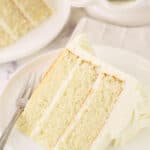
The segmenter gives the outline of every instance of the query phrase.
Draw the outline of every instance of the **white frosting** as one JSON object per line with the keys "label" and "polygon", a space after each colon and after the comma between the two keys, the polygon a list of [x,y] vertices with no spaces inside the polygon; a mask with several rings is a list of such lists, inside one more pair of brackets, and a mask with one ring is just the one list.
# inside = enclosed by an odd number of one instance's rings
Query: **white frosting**
{"label": "white frosting", "polygon": [[35,136],[40,130],[42,126],[41,124],[43,124],[48,118],[50,113],[53,109],[57,103],[64,90],[65,90],[69,82],[72,78],[74,74],[74,73],[79,65],[80,60],[72,69],[67,77],[63,82],[57,92],[57,93],[50,104],[46,109],[46,111],[45,111],[43,116],[42,117],[38,122],[36,125],[36,126],[32,132],[31,137]]}
{"label": "white frosting", "polygon": [[126,84],[124,88],[124,90],[120,97],[107,122],[102,131],[97,139],[93,144],[91,149],[93,150],[97,150],[101,149],[102,150],[106,148],[110,145],[113,140],[114,144],[110,146],[116,146],[121,145],[125,143],[138,133],[140,129],[144,128],[148,126],[150,122],[150,105],[148,101],[142,96],[141,91],[137,88],[139,88],[139,83],[132,80],[126,80]]}
{"label": "white frosting", "polygon": [[[144,95],[142,94],[142,90],[140,85],[138,81],[134,78],[125,73],[122,72],[118,70],[112,66],[96,59],[94,56],[92,56],[86,52],[78,50],[71,51],[83,59],[88,61],[100,67],[101,72],[104,72],[117,77],[125,82],[123,90],[112,112],[103,129],[98,137],[93,144],[91,148],[93,150],[104,150],[112,141],[116,144],[113,146],[117,146],[123,144],[136,134],[143,128],[147,127],[150,123],[150,105],[148,101]],[[47,119],[48,115],[54,107],[58,100],[62,92],[66,87],[69,81],[72,77],[76,67],[79,65],[77,64],[72,70],[67,78],[63,83],[57,94],[54,99],[52,104],[46,109],[46,112],[44,116],[37,125],[37,126],[34,131],[33,130],[32,136],[37,134],[40,129],[40,128],[39,124],[43,122]],[[77,115],[73,124],[68,128],[66,133],[62,136],[54,149],[57,149],[58,143],[63,140],[68,133],[73,127],[75,123],[79,120],[82,111],[83,111],[84,107],[88,107],[87,106],[90,101],[87,101],[87,102],[83,108]],[[95,87],[94,85],[93,88]]]}
{"label": "white frosting", "polygon": [[[59,144],[60,143],[67,137],[70,132],[75,126],[80,119],[82,114],[87,107],[88,109],[89,104],[90,106],[91,100],[91,95],[89,99],[89,96],[81,109],[80,109],[73,121],[62,136],[59,140],[56,145],[53,149],[53,150],[57,150],[59,147],[58,148]],[[97,79],[93,85],[92,89],[94,89],[92,90],[96,89],[99,84],[101,80],[101,74]],[[95,94],[93,91],[92,96]]]}
{"label": "white frosting", "polygon": [[123,90],[111,114],[104,127],[99,136],[93,144],[91,148],[93,150],[103,150],[107,148],[111,143],[112,141],[114,144],[110,146],[117,146],[122,145],[132,138],[134,136],[142,129],[149,126],[150,122],[150,104],[147,97],[146,96],[142,90],[142,86],[140,84],[136,79],[129,75],[120,71],[112,66],[96,59],[96,58],[83,51],[77,50],[73,51],[82,58],[92,62],[101,67],[101,72],[104,72],[117,77],[125,82],[125,84]]}
{"label": "white frosting", "polygon": [[[130,116],[129,114],[130,104],[128,107],[128,103],[131,102],[132,102],[131,107],[133,103],[130,93],[128,92],[133,88],[129,87],[127,89],[128,83],[126,83],[125,88],[119,99],[108,120],[104,127],[103,131],[101,133],[98,138],[94,143],[92,147],[93,150],[95,150],[99,148],[103,149],[108,145],[112,138],[112,137],[116,137],[121,131],[123,129],[127,126],[127,124],[130,120],[130,118],[123,115],[125,115],[125,114]],[[127,96],[128,98],[126,101]],[[120,100],[123,99],[125,100]],[[127,95],[129,94],[129,96]]]}

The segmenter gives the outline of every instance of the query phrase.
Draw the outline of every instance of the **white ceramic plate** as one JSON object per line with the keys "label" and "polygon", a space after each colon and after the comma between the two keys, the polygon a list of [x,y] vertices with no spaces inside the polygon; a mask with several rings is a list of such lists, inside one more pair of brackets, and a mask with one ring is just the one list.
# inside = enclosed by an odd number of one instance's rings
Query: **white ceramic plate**
{"label": "white ceramic plate", "polygon": [[67,21],[68,17],[69,19],[70,9],[70,4],[68,0],[47,0],[54,11],[52,16],[45,22],[41,25],[35,29],[28,33],[14,44],[10,46],[3,49],[0,49],[0,63],[4,63],[6,62],[15,60],[26,56],[30,55],[35,52],[38,51],[54,39],[61,30]]}
{"label": "white ceramic plate", "polygon": [[148,1],[144,0],[137,0],[125,1],[124,4],[110,2],[107,0],[96,0],[99,1],[95,4],[87,6],[86,9],[89,15],[98,19],[106,21],[111,23],[114,24],[125,26],[130,26],[132,27],[149,25],[150,23],[150,16],[148,15],[150,12],[150,4]]}
{"label": "white ceramic plate", "polygon": [[150,1],[148,0],[122,0],[118,1],[102,0],[70,0],[72,1],[72,5],[78,7],[85,7],[85,8],[90,15],[101,20],[106,20],[104,21],[110,22],[114,24],[126,26],[140,26],[149,25],[150,23],[150,14],[149,16],[150,10]]}
{"label": "white ceramic plate", "polygon": [[[50,52],[39,57],[35,59],[31,62],[26,65],[14,74],[7,86],[3,92],[0,98],[0,129],[1,133],[2,131],[8,122],[13,113],[15,109],[15,99],[17,95],[19,92],[20,88],[24,82],[25,76],[30,72],[36,72],[37,74],[42,72],[47,69],[58,52],[59,51],[50,51]],[[113,49],[109,47],[99,46],[95,46],[94,50],[95,50],[96,55],[98,58],[108,62],[128,73],[135,76],[138,79],[146,86],[150,89],[150,78],[149,80],[150,74],[150,62],[141,57],[131,53],[122,51],[117,49]],[[42,148],[40,148],[29,139],[22,135],[15,129],[14,129],[8,142],[7,147],[8,149],[15,150],[36,150],[34,149],[39,150]],[[146,132],[142,132],[135,140],[123,148],[118,150],[149,150],[150,148],[150,130],[147,129]]]}

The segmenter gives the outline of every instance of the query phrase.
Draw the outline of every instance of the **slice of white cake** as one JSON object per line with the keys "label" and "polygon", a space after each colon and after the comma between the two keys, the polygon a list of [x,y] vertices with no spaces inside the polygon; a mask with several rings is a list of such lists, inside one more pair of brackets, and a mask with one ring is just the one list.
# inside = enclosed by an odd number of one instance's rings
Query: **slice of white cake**
{"label": "slice of white cake", "polygon": [[[142,94],[141,90],[139,90],[140,84],[136,79],[126,74],[119,71],[115,68],[109,65],[99,61],[94,57],[83,51],[75,50],[74,51],[66,49],[67,50],[62,51],[51,66],[46,74],[35,90],[25,109],[17,123],[17,128],[24,134],[28,136],[46,149],[63,150],[104,150],[110,145],[115,146],[123,142],[127,137],[126,133],[131,126],[136,124],[139,116],[141,120],[146,122],[142,127],[146,127],[150,119],[149,110],[143,111],[146,107],[144,106],[147,102],[147,108],[150,108],[147,99]],[[142,109],[137,111],[137,105],[144,104]],[[132,130],[128,135],[133,135]]]}

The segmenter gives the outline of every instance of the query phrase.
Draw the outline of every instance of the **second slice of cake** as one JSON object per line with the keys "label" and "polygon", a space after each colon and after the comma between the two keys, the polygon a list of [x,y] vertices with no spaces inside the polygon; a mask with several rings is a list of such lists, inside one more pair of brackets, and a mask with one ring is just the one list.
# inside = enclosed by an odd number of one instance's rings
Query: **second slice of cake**
{"label": "second slice of cake", "polygon": [[[1,30],[0,32],[1,36],[5,36],[4,37],[0,42],[0,48],[6,47],[15,42],[29,32],[34,29],[48,19],[52,14],[52,10],[47,3],[43,0],[0,0],[0,20],[3,20],[6,31],[7,32],[5,32]],[[13,40],[9,41],[10,36],[5,33],[9,32],[13,38]]]}
{"label": "second slice of cake", "polygon": [[51,16],[52,12],[51,8],[48,5],[44,0],[13,0],[19,8],[23,11],[26,16],[27,14],[30,19],[31,21],[32,19],[33,23],[37,24],[36,25],[40,23],[44,20],[50,16]]}

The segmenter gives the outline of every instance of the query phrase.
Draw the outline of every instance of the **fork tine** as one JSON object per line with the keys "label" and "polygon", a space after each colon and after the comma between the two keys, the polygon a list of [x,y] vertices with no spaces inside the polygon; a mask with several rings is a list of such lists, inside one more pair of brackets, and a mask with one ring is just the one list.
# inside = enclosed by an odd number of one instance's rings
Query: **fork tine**
{"label": "fork tine", "polygon": [[29,81],[31,74],[28,74],[25,80],[25,82],[23,86],[21,88],[20,92],[18,96],[18,100],[20,98],[22,98],[26,91]]}
{"label": "fork tine", "polygon": [[24,97],[29,98],[31,95],[33,90],[36,83],[36,78],[35,74],[32,74],[32,75],[28,84],[27,90],[26,91]]}
{"label": "fork tine", "polygon": [[36,83],[39,83],[42,79],[43,78],[43,74],[38,74],[36,79]]}

